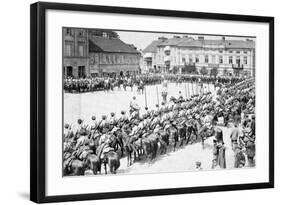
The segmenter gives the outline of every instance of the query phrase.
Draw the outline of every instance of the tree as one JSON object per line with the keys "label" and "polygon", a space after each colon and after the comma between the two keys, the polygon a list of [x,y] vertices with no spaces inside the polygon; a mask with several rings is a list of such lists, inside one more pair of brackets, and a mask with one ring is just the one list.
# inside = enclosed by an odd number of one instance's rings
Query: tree
{"label": "tree", "polygon": [[212,76],[216,77],[218,74],[218,70],[215,66],[214,68],[212,68],[210,72],[210,76]]}
{"label": "tree", "polygon": [[203,76],[208,74],[208,71],[206,67],[202,67],[200,70],[200,74],[203,75]]}

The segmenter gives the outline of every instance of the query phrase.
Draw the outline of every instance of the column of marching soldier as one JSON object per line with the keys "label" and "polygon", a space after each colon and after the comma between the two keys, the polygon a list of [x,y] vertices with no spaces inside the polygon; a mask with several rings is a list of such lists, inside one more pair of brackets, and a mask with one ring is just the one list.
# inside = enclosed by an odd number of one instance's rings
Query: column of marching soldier
{"label": "column of marching soldier", "polygon": [[[143,156],[152,160],[155,158],[157,153],[163,154],[171,149],[175,151],[177,147],[194,143],[201,143],[204,150],[204,142],[209,136],[214,136],[213,145],[213,149],[212,168],[226,168],[224,136],[220,126],[224,126],[231,130],[230,136],[234,159],[234,168],[240,168],[247,166],[251,167],[255,165],[255,86],[254,79],[245,79],[222,85],[217,91],[215,95],[209,92],[192,96],[185,100],[180,93],[178,97],[171,97],[168,102],[164,102],[149,110],[146,106],[144,114],[139,113],[140,108],[137,104],[134,97],[130,105],[129,112],[121,111],[121,117],[117,119],[115,113],[111,113],[109,119],[104,114],[99,122],[94,115],[90,124],[85,124],[82,119],[78,119],[76,124],[65,124],[64,135],[64,175],[75,175],[94,174],[101,173],[103,164],[106,172],[107,165],[111,173],[115,173],[120,165],[120,157],[126,156],[128,160],[128,166]],[[202,166],[200,160],[196,164],[196,169],[201,170]]]}

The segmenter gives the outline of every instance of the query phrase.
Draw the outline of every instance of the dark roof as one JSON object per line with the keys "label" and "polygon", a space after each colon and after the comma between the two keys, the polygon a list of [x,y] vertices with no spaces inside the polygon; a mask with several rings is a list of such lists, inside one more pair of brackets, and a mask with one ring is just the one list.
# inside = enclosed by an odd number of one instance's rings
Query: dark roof
{"label": "dark roof", "polygon": [[250,40],[243,41],[241,40],[237,41],[239,40],[227,40],[225,46],[227,48],[255,48],[255,42]]}
{"label": "dark roof", "polygon": [[151,42],[143,51],[144,52],[156,52],[157,51],[157,47],[161,41],[162,40],[155,40]]}
{"label": "dark roof", "polygon": [[131,53],[138,54],[139,52],[131,45],[125,43],[118,38],[106,38],[98,36],[93,36],[89,38],[89,52],[103,52],[122,53]]}
{"label": "dark roof", "polygon": [[192,39],[194,38],[171,38],[169,39],[168,39],[160,43],[159,46],[174,46],[179,45],[184,42]]}
{"label": "dark roof", "polygon": [[191,41],[186,41],[182,43],[178,44],[178,46],[195,47],[202,47],[205,45],[219,45],[223,46],[227,49],[229,49],[234,48],[232,49],[239,48],[249,48],[247,49],[255,48],[255,43],[254,41],[232,40],[224,40],[226,41],[220,40],[195,40]]}
{"label": "dark roof", "polygon": [[158,46],[169,46],[190,47],[202,47],[205,45],[221,45],[225,47],[226,49],[245,48],[252,49],[250,48],[255,48],[255,42],[251,40],[212,40],[210,39],[196,40],[191,37],[185,37],[181,38],[171,38],[164,41],[160,40],[155,40],[144,49],[143,52],[156,52]]}

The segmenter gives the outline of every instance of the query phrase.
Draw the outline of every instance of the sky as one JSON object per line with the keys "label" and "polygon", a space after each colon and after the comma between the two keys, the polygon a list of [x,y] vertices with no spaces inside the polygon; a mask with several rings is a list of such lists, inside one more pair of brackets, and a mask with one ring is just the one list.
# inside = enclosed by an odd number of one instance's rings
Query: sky
{"label": "sky", "polygon": [[[163,36],[168,38],[172,38],[175,34],[176,35],[182,36],[184,34],[177,34],[163,33],[143,32],[120,31],[119,31],[115,31],[119,34],[121,40],[128,44],[134,44],[137,48],[138,49],[145,49],[153,40],[157,40],[159,36],[160,37]],[[245,37],[236,37],[226,36],[226,39],[237,40],[244,40],[247,38]],[[208,36],[204,36],[205,39],[221,39],[222,36],[210,36],[206,35]],[[198,38],[198,35],[185,34],[196,39]],[[254,40],[254,38],[250,38],[253,40]]]}

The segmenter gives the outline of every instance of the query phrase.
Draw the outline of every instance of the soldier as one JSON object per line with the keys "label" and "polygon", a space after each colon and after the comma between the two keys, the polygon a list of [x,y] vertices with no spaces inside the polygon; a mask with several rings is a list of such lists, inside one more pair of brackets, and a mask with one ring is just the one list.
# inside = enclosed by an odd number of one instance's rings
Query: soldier
{"label": "soldier", "polygon": [[183,99],[183,97],[181,91],[179,91],[178,100],[180,103]]}
{"label": "soldier", "polygon": [[128,118],[126,114],[126,111],[122,110],[121,112],[121,116],[118,122],[119,124],[120,122],[122,126],[123,124],[128,122]]}
{"label": "soldier", "polygon": [[77,133],[80,135],[86,135],[87,133],[87,128],[85,124],[84,124],[82,119],[78,119],[77,121],[78,125]]}
{"label": "soldier", "polygon": [[230,135],[231,141],[232,150],[235,151],[236,147],[238,143],[237,140],[239,136],[239,132],[238,125],[236,124],[234,124],[234,127],[233,127]]}
{"label": "soldier", "polygon": [[151,122],[150,127],[152,129],[153,129],[159,124],[161,119],[160,120],[159,112],[155,111],[157,112],[154,112],[154,117]]}
{"label": "soldier", "polygon": [[130,114],[131,116],[134,112],[138,114],[139,114],[140,107],[139,106],[136,101],[136,97],[134,96],[133,95],[133,99],[130,103]]}
{"label": "soldier", "polygon": [[71,126],[70,125],[66,123],[64,127],[64,139],[71,139],[73,135],[73,133],[71,129]]}
{"label": "soldier", "polygon": [[100,123],[99,128],[102,133],[107,133],[109,129],[109,123],[105,114],[104,116],[103,114],[102,119]]}
{"label": "soldier", "polygon": [[99,124],[96,119],[96,116],[92,116],[91,118],[92,120],[89,125],[90,132],[91,131],[96,130],[97,129]]}
{"label": "soldier", "polygon": [[112,112],[111,112],[110,116],[111,114],[109,121],[109,126],[110,128],[109,127],[110,131],[117,123],[117,120],[115,116],[115,114],[116,113]]}
{"label": "soldier", "polygon": [[[143,116],[149,117],[151,116],[151,114],[149,110],[148,111],[148,107],[145,107],[145,110]],[[144,118],[145,117],[143,117],[143,118]]]}

